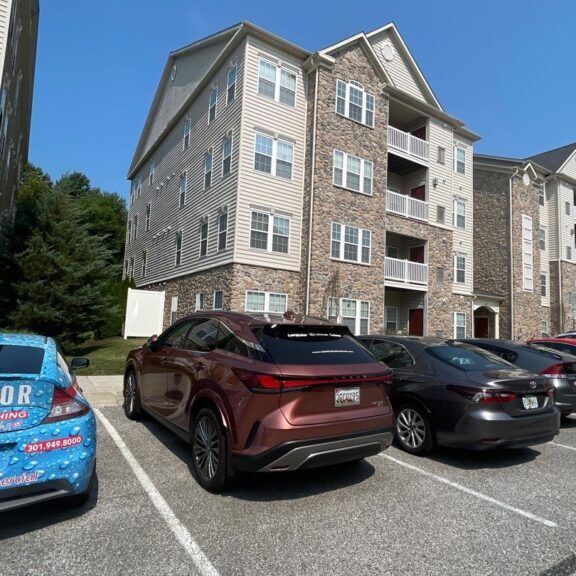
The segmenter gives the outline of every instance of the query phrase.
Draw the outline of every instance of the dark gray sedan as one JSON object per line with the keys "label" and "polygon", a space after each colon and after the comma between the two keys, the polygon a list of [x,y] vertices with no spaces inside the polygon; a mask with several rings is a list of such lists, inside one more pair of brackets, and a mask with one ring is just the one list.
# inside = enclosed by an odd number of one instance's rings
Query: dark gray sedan
{"label": "dark gray sedan", "polygon": [[410,453],[424,455],[439,445],[481,450],[499,447],[521,447],[548,442],[559,432],[560,414],[554,404],[554,389],[545,377],[536,376],[511,364],[495,355],[469,344],[431,337],[361,336],[360,340],[369,348],[376,357],[393,369],[393,380],[390,398],[396,414],[396,438],[400,447]]}

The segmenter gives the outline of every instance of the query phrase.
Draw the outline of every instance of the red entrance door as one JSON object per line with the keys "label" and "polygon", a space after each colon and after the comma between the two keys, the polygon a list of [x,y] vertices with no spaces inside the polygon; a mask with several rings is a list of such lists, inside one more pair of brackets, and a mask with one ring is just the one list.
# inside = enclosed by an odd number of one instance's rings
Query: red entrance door
{"label": "red entrance door", "polygon": [[423,329],[424,321],[423,308],[417,309],[409,309],[409,335],[416,336],[423,336]]}
{"label": "red entrance door", "polygon": [[485,338],[489,337],[489,319],[486,317],[475,317],[474,322],[474,334],[476,338]]}
{"label": "red entrance door", "polygon": [[422,126],[422,127],[415,130],[411,132],[412,135],[423,140],[426,140],[426,126]]}
{"label": "red entrance door", "polygon": [[409,260],[413,262],[424,263],[425,249],[424,245],[419,246],[411,247],[409,252],[410,256]]}
{"label": "red entrance door", "polygon": [[410,194],[411,197],[422,201],[425,201],[425,185],[422,185],[415,188],[411,189]]}

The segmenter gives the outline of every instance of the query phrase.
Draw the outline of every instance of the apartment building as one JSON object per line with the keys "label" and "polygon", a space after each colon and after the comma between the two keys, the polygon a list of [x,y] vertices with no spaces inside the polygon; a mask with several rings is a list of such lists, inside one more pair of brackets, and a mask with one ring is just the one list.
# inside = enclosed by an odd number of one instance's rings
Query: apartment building
{"label": "apartment building", "polygon": [[334,318],[348,324],[355,333],[379,332],[465,336],[472,333],[473,301],[473,145],[478,137],[444,111],[393,24],[367,34],[361,33],[313,54],[248,23],[242,23],[170,54],[130,169],[131,195],[127,231],[125,274],[134,277],[139,287],[166,291],[165,323],[193,310],[212,308],[270,312],[294,311]]}
{"label": "apartment building", "polygon": [[5,214],[12,215],[15,192],[21,169],[27,161],[32,107],[39,11],[39,0],[0,0],[0,216]]}
{"label": "apartment building", "polygon": [[576,322],[576,143],[524,159],[505,158],[485,155],[474,155],[474,259],[476,292],[483,294],[486,305],[476,313],[482,324],[476,326],[477,335],[522,339],[572,330]]}

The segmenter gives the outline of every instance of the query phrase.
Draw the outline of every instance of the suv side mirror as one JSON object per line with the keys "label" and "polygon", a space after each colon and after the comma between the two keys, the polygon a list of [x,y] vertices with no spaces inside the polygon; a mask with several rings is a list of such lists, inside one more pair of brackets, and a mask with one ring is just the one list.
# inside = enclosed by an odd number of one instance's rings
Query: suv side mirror
{"label": "suv side mirror", "polygon": [[72,370],[76,370],[78,369],[87,368],[88,367],[90,363],[89,359],[85,358],[78,357],[71,359],[71,366]]}
{"label": "suv side mirror", "polygon": [[158,336],[155,334],[149,338],[147,342],[147,347],[148,345],[149,349],[153,351],[158,348],[158,343],[157,345],[158,340]]}

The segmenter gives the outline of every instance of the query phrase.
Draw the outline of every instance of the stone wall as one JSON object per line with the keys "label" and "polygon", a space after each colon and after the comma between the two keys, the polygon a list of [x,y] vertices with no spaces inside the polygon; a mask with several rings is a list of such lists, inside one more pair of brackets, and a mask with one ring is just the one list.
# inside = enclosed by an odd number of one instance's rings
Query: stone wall
{"label": "stone wall", "polygon": [[[576,264],[563,261],[560,263],[561,269],[562,293],[562,312],[558,314],[559,324],[554,332],[557,333],[567,331],[572,331],[576,329],[576,302],[574,302],[576,298]],[[573,302],[575,309],[573,311]]]}

